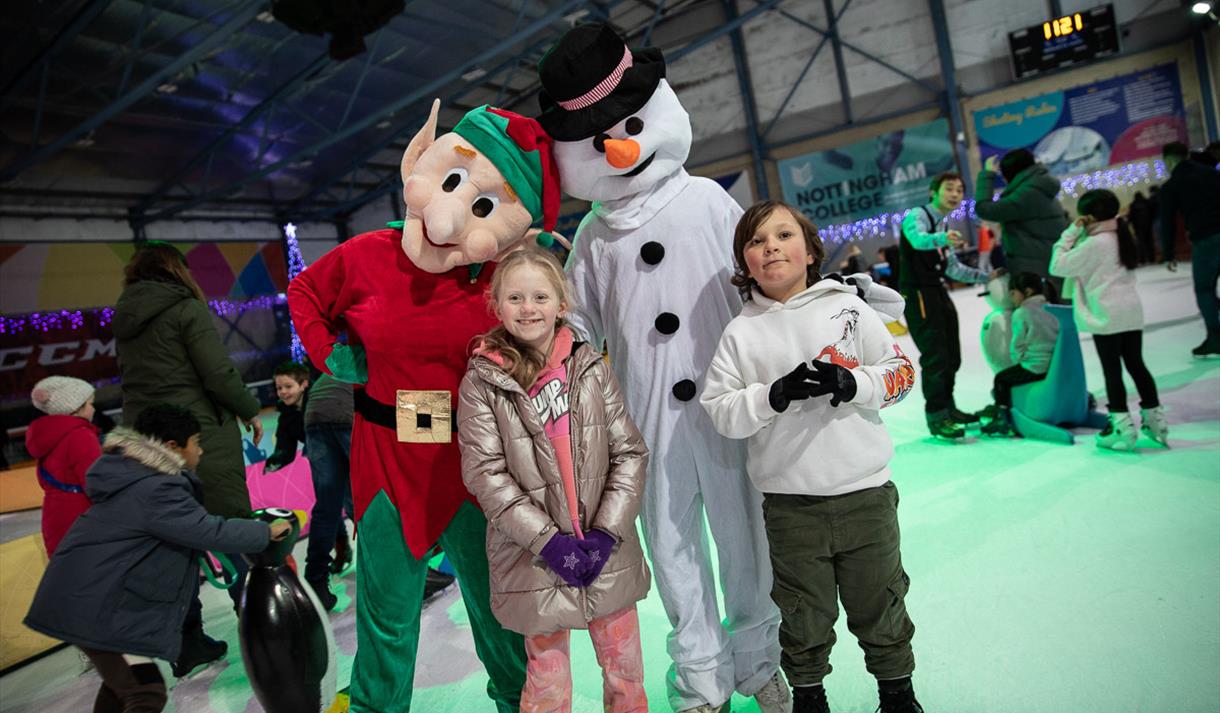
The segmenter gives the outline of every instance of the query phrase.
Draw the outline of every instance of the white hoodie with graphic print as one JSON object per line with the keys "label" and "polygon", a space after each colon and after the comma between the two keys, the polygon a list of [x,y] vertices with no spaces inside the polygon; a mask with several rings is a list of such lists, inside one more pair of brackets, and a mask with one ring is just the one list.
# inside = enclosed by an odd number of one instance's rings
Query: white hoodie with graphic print
{"label": "white hoodie with graphic print", "polygon": [[[755,291],[740,313],[726,328],[708,372],[701,402],[720,433],[730,438],[748,438],[748,472],[755,486],[764,493],[819,495],[837,495],[879,486],[889,481],[893,445],[878,411],[901,401],[914,385],[914,369],[875,311],[858,298],[854,288],[825,278],[781,304]],[[767,398],[773,382],[791,372],[800,362],[829,361],[851,369],[858,391],[851,401],[832,408],[829,396],[792,401],[786,411],[777,414]]]}

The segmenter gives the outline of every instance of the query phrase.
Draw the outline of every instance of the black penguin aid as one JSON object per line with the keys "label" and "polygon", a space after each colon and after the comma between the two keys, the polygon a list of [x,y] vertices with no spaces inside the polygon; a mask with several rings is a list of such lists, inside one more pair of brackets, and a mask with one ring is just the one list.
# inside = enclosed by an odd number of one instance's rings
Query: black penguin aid
{"label": "black penguin aid", "polygon": [[305,519],[305,513],[275,508],[255,511],[254,518],[267,523],[282,519],[293,524],[291,535],[280,541],[272,541],[263,553],[245,555],[250,567],[245,586],[239,622],[240,646],[246,672],[257,699],[267,713],[322,713],[333,709],[336,693],[335,643],[329,618],[311,588],[305,585],[286,560],[296,542]]}

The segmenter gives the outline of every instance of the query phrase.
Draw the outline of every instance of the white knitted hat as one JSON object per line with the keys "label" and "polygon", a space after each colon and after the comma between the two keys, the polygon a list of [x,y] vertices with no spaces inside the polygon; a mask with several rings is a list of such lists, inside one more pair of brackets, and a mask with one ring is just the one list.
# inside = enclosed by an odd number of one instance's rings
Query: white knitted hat
{"label": "white knitted hat", "polygon": [[87,382],[77,378],[62,376],[49,376],[36,383],[31,394],[31,400],[36,408],[50,415],[69,415],[81,408],[94,393],[94,387]]}

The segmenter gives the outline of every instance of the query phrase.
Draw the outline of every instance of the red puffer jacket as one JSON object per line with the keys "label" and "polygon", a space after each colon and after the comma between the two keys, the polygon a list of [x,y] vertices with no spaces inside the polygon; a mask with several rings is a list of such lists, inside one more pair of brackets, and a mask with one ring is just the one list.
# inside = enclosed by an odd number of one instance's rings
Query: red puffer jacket
{"label": "red puffer jacket", "polygon": [[37,461],[39,482],[44,491],[42,515],[42,533],[48,556],[52,555],[59,543],[79,516],[89,509],[91,503],[84,491],[86,470],[102,455],[98,428],[85,419],[70,415],[47,415],[33,421],[26,432],[26,449]]}

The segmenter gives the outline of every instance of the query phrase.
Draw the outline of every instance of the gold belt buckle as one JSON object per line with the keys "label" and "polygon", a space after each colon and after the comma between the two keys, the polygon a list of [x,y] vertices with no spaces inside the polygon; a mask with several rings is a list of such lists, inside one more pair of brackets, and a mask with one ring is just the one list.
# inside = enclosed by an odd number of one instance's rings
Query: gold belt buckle
{"label": "gold belt buckle", "polygon": [[396,411],[397,441],[407,443],[450,443],[452,439],[451,400],[450,392],[446,390],[397,390],[396,395]]}

